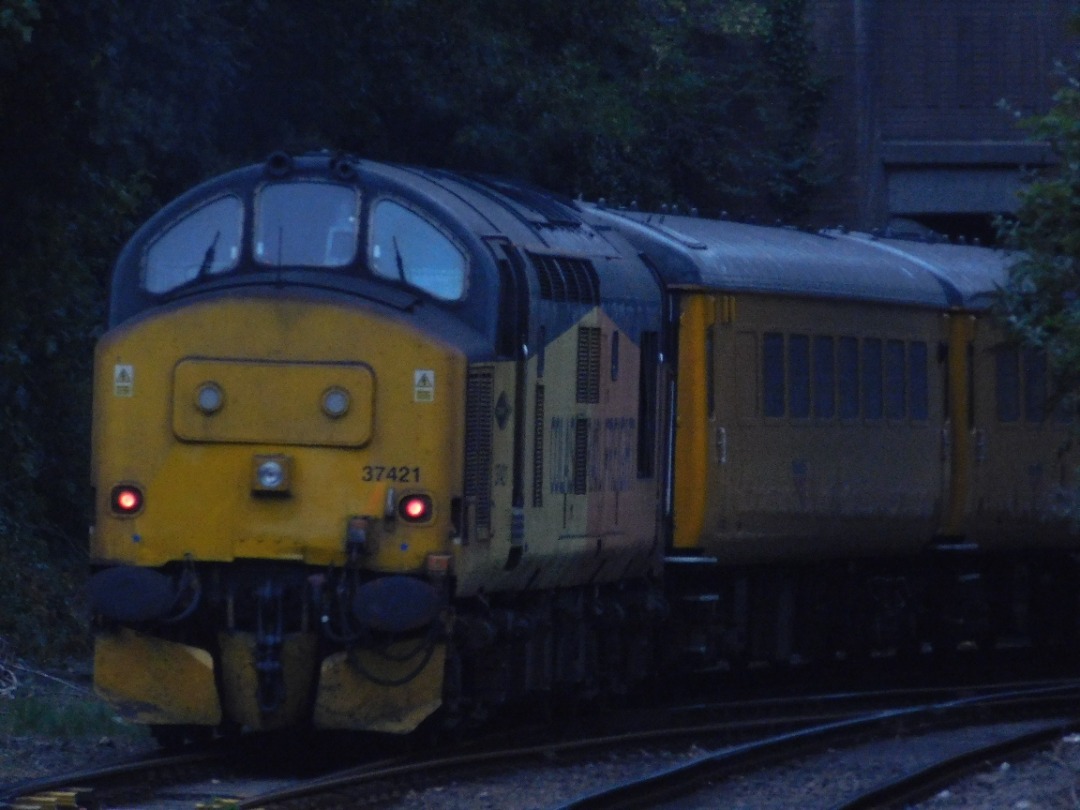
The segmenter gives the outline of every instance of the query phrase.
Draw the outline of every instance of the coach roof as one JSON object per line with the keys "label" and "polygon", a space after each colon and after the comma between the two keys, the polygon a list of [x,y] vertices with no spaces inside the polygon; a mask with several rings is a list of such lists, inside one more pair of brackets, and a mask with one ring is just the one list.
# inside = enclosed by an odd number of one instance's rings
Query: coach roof
{"label": "coach roof", "polygon": [[835,231],[815,233],[780,227],[769,227],[691,217],[593,210],[596,217],[623,231],[637,248],[651,257],[668,286],[732,292],[775,294],[888,303],[939,308],[983,309],[988,306],[996,284],[1003,279],[1008,257],[1003,252],[982,248],[891,239]]}

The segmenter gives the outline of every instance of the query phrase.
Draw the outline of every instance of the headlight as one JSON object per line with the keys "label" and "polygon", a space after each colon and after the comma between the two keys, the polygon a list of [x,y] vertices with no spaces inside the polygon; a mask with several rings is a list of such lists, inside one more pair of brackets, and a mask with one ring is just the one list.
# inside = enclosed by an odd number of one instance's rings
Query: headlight
{"label": "headlight", "polygon": [[284,482],[285,474],[283,466],[278,461],[268,461],[260,464],[257,471],[257,475],[260,486],[264,488],[271,489],[277,488]]}
{"label": "headlight", "polygon": [[254,456],[253,463],[252,489],[256,492],[271,493],[287,493],[290,489],[290,460],[288,456]]}

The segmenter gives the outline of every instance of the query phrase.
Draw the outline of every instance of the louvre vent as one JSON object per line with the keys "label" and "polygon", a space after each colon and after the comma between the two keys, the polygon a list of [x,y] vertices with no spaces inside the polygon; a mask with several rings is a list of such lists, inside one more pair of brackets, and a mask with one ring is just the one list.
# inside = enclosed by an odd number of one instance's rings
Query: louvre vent
{"label": "louvre vent", "polygon": [[573,488],[574,494],[586,494],[587,490],[589,423],[588,418],[578,418],[575,423],[574,442],[574,467]]}
{"label": "louvre vent", "polygon": [[598,275],[591,261],[585,259],[529,253],[529,255],[536,270],[542,298],[548,300],[594,304],[598,304],[600,299]]}
{"label": "louvre vent", "polygon": [[544,386],[537,384],[535,393],[534,426],[532,507],[541,507],[543,503],[544,449]]}
{"label": "louvre vent", "polygon": [[576,402],[580,404],[599,403],[601,331],[599,327],[579,327],[578,336]]}
{"label": "louvre vent", "polygon": [[465,449],[466,456],[464,489],[467,502],[475,504],[475,516],[476,526],[482,537],[486,537],[490,528],[492,486],[491,469],[492,465],[493,415],[493,372],[490,368],[470,369],[467,387]]}

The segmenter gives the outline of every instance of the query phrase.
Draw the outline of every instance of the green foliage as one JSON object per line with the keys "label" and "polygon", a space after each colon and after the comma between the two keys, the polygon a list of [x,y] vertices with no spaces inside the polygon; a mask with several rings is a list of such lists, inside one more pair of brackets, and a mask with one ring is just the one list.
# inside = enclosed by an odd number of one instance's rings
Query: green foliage
{"label": "green foliage", "polygon": [[96,741],[102,737],[124,737],[136,740],[146,737],[145,728],[122,723],[107,705],[84,691],[70,686],[44,689],[39,686],[43,676],[17,671],[19,686],[12,699],[0,698],[0,739],[6,736],[38,735],[75,741],[88,738]]}
{"label": "green foliage", "polygon": [[1021,252],[1010,268],[1008,281],[1000,294],[999,309],[1014,338],[1025,345],[1047,352],[1058,390],[1063,394],[1080,392],[1080,80],[1069,74],[1064,84],[1055,95],[1053,108],[1046,114],[1023,122],[1033,138],[1048,142],[1059,159],[1055,166],[1034,179],[1021,192],[1016,218],[1002,224],[1002,234],[1007,244]]}
{"label": "green foliage", "polygon": [[17,655],[38,659],[60,660],[70,656],[84,654],[87,649],[87,629],[84,611],[80,608],[78,595],[83,574],[78,556],[70,553],[58,555],[50,551],[50,544],[30,526],[22,526],[17,516],[0,513],[0,593],[0,649],[9,641]]}
{"label": "green foliage", "polygon": [[13,40],[25,44],[31,42],[34,24],[40,19],[40,12],[36,0],[1,0],[0,5],[0,37],[9,41]]}
{"label": "green foliage", "polygon": [[254,158],[285,144],[298,148],[331,145],[371,158],[512,175],[558,191],[653,207],[664,203],[790,219],[805,210],[818,184],[813,139],[824,92],[812,68],[804,0],[741,0],[718,4],[710,0],[594,0],[588,3],[548,0],[519,5],[496,0],[375,0],[349,10],[336,0],[319,0],[305,7],[305,25],[298,25],[287,0],[263,0],[235,21],[252,36],[236,57],[250,66],[243,80],[250,105],[236,111],[234,152],[258,144]]}

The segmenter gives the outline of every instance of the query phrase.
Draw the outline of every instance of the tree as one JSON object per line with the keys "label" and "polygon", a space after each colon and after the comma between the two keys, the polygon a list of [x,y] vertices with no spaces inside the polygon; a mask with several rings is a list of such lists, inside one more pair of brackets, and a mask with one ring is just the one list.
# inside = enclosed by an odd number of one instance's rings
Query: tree
{"label": "tree", "polygon": [[805,211],[819,184],[813,141],[825,86],[814,72],[805,0],[591,0],[587,3],[553,0],[514,4],[499,0],[370,0],[364,3],[312,0],[299,20],[288,0],[263,0],[238,13],[233,25],[248,38],[236,55],[246,67],[240,82],[242,103],[225,109],[223,148],[255,159],[276,148],[332,147],[370,158],[508,175],[565,193],[653,207],[664,203],[791,219]]}
{"label": "tree", "polygon": [[1055,164],[1021,189],[1017,217],[1002,224],[1003,243],[1018,252],[1000,296],[998,309],[1012,337],[1026,346],[1046,352],[1059,395],[1080,394],[1080,81],[1076,67],[1064,76],[1064,83],[1055,95],[1051,111],[1023,122],[1033,138],[1047,142],[1057,157]]}

